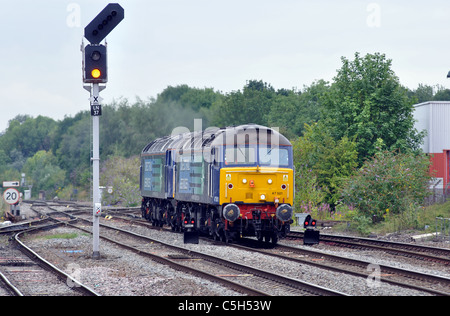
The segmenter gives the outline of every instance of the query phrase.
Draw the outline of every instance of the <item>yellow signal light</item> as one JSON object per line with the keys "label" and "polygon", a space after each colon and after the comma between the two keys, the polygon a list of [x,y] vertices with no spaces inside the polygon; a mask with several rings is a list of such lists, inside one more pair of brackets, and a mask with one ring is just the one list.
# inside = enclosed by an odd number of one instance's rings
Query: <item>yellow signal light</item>
{"label": "yellow signal light", "polygon": [[97,69],[93,69],[91,73],[91,74],[94,79],[99,79],[101,76],[101,72],[100,70],[96,68]]}

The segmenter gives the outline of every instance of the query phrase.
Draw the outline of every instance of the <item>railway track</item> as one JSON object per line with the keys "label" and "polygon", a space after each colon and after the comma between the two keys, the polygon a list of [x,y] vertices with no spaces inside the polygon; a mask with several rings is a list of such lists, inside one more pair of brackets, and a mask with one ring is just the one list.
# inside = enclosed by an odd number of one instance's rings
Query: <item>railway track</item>
{"label": "railway track", "polygon": [[18,296],[100,296],[96,292],[82,284],[40,256],[26,245],[21,239],[25,234],[29,234],[43,230],[49,230],[59,226],[64,222],[52,218],[41,212],[41,219],[27,222],[28,223],[14,225],[0,229],[0,237],[2,241],[0,248],[0,283],[9,295]]}
{"label": "railway track", "polygon": [[[102,224],[101,238],[160,263],[164,264],[178,271],[183,271],[220,284],[239,292],[249,295],[267,296],[274,295],[344,295],[343,293],[298,280],[259,269],[253,268],[246,265],[219,258],[172,245],[122,229]],[[48,217],[55,221],[64,225],[90,233],[91,221],[74,214],[87,211],[75,205],[68,205],[67,210],[61,211],[61,206],[51,206],[47,203],[38,203],[33,206],[33,210],[37,212],[43,217]],[[162,255],[155,253],[163,251]],[[269,292],[263,289],[272,289]]]}
{"label": "railway track", "polygon": [[[340,295],[344,293],[329,290],[325,288],[313,289],[314,284],[299,284],[297,279],[286,277],[264,271],[260,268],[252,268],[247,264],[241,264],[190,250],[170,244],[166,244],[158,240],[123,229],[109,225],[102,224],[102,238],[143,256],[149,257],[154,261],[167,265],[175,269],[204,278],[249,295]],[[280,245],[274,249],[256,249],[252,246],[231,245],[245,251],[273,257],[319,268],[364,278],[368,278],[367,266],[371,263],[326,254],[315,251],[311,251]],[[448,279],[416,272],[404,270],[378,264],[380,282],[413,289],[433,295],[450,295],[450,283]],[[37,207],[36,211],[40,212],[42,217],[49,216],[57,222],[72,222],[73,228],[82,229],[90,233],[90,220],[80,219],[80,214],[87,212],[90,219],[91,209],[73,204],[67,206],[66,210],[60,211],[62,206],[51,206],[40,203]],[[439,254],[440,249],[432,247],[433,254],[426,253],[427,249],[415,252],[434,257],[423,260],[432,260],[445,265],[445,251]],[[149,228],[150,224],[145,221],[138,219],[139,215],[131,213],[125,221],[132,222]],[[113,217],[118,220],[118,216],[113,214],[124,213],[112,211]],[[108,221],[115,226],[121,226],[118,222]],[[397,248],[395,254],[405,256]],[[272,291],[266,291],[267,287],[277,289]],[[334,240],[334,245],[342,245],[338,241]],[[261,288],[255,288],[254,284],[259,284]],[[129,222],[123,227],[130,226]],[[400,249],[401,244],[395,246]],[[351,247],[364,247],[360,245]]]}
{"label": "railway track", "polygon": [[[266,255],[303,264],[311,265],[320,268],[342,273],[348,274],[367,279],[371,275],[368,271],[368,267],[373,265],[371,262],[352,259],[342,256],[332,255],[310,249],[302,249],[301,248],[278,244],[275,248],[269,247],[265,248],[261,247],[261,243],[251,239],[245,239],[242,244],[227,244],[227,246],[252,252]],[[445,277],[393,267],[385,265],[375,265],[379,272],[379,281],[394,285],[416,290],[433,295],[446,296],[450,296],[450,279]],[[144,222],[139,224],[152,228],[149,223]],[[211,242],[207,237],[202,239]],[[219,245],[225,243],[213,242]],[[130,219],[122,219],[124,220],[133,221]]]}
{"label": "railway track", "polygon": [[[400,255],[411,258],[415,258],[443,264],[450,265],[450,249],[437,248],[419,245],[401,243],[364,238],[358,238],[345,236],[327,235],[321,234],[320,238],[321,242],[339,246],[360,249],[380,250],[395,255]],[[303,239],[303,232],[290,232],[287,238],[296,239]]]}
{"label": "railway track", "polygon": [[[272,249],[261,249],[261,243],[255,241],[247,238],[244,243],[250,246],[237,245],[233,244],[226,246],[245,250],[250,252],[263,254],[303,264],[311,265],[320,268],[364,278],[369,278],[370,274],[368,267],[373,265],[370,262],[351,259],[345,257],[330,255],[312,250],[306,250],[284,245],[280,245]],[[446,296],[450,295],[450,279],[420,272],[412,271],[384,265],[377,265],[376,268],[379,269],[379,281],[393,285],[415,290],[433,295]],[[152,228],[149,223],[138,221],[131,219],[121,218],[125,221],[131,221],[140,225]],[[214,243],[206,237],[202,239],[208,242]],[[214,244],[223,244],[215,242]]]}
{"label": "railway track", "polygon": [[[244,249],[304,264],[312,265],[321,268],[366,278],[370,277],[371,272],[368,267],[375,266],[370,262],[352,259],[346,257],[333,255],[323,252],[284,245],[280,244],[272,249],[257,249],[259,245],[255,245],[255,240],[246,240],[247,246],[239,245],[233,245],[233,247]],[[402,287],[413,289],[434,295],[443,296],[450,296],[450,279],[435,275],[403,269],[385,265],[375,265],[379,272],[379,281]]]}
{"label": "railway track", "polygon": [[[110,242],[114,243],[137,253],[147,256],[153,260],[167,265],[177,270],[182,270],[208,279],[212,281],[220,283],[244,294],[270,296],[276,295],[280,296],[291,295],[344,296],[345,294],[312,284],[267,271],[251,267],[247,265],[223,259],[170,244],[142,235],[138,234],[113,226],[101,224],[102,230],[100,237]],[[77,225],[72,225],[87,232],[91,231]],[[90,223],[89,220],[79,218],[80,221]],[[261,290],[268,288],[277,289],[273,291]],[[106,233],[104,229],[112,231],[112,233]],[[133,241],[129,239],[131,238],[139,241]],[[128,240],[126,243],[122,240]]]}
{"label": "railway track", "polygon": [[[331,255],[313,250],[302,249],[285,245],[279,245],[273,249],[261,249],[261,243],[255,241],[247,238],[245,241],[246,246],[232,244],[228,246],[271,256],[304,264],[312,265],[321,268],[365,278],[371,277],[368,268],[373,266],[377,269],[379,276],[379,281],[390,284],[410,289],[414,289],[431,295],[446,296],[450,296],[450,279],[448,278],[422,272],[408,270],[386,265],[382,265],[378,264],[374,266],[371,262],[352,259],[342,256]],[[149,223],[144,222],[140,224],[149,227]],[[441,249],[433,248],[433,251],[437,252]],[[402,244],[397,244],[398,248]],[[204,240],[210,240],[205,237]]]}
{"label": "railway track", "polygon": [[[17,233],[13,236],[11,241],[3,238],[3,247],[0,247],[0,277],[2,286],[12,295],[17,296],[97,296],[98,294],[83,285],[41,257],[22,242],[19,238],[25,233],[29,233],[30,229],[23,232]],[[53,225],[46,228],[53,227]]]}

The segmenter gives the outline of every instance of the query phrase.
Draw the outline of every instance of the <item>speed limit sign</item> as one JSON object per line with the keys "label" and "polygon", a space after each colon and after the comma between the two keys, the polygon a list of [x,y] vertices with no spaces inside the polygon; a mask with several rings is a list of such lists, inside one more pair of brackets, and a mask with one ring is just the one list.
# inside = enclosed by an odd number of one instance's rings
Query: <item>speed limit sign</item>
{"label": "speed limit sign", "polygon": [[3,195],[3,198],[7,204],[13,205],[19,202],[20,196],[20,194],[18,190],[13,188],[10,188],[6,190]]}

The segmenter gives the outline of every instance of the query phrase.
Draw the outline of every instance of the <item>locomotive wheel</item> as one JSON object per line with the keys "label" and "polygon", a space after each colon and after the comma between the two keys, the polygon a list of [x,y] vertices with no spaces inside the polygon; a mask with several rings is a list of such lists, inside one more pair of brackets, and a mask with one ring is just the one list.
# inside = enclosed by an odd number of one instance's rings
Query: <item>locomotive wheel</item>
{"label": "locomotive wheel", "polygon": [[216,218],[213,225],[212,224],[213,238],[216,241],[220,241],[223,237],[222,238],[223,228],[223,224],[219,218]]}
{"label": "locomotive wheel", "polygon": [[271,239],[273,245],[276,245],[278,242],[278,235],[275,231],[274,233],[273,231]]}
{"label": "locomotive wheel", "polygon": [[223,242],[228,243],[232,243],[233,239],[231,235],[228,231],[224,231],[223,234],[223,238],[222,236]]}
{"label": "locomotive wheel", "polygon": [[257,232],[257,240],[260,242],[262,242],[264,237],[262,233],[263,232]]}

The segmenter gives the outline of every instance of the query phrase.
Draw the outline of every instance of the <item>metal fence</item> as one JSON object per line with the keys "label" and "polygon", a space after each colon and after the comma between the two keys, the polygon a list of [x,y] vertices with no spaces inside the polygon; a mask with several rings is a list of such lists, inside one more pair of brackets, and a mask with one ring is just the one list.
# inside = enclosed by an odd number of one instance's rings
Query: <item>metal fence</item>
{"label": "metal fence", "polygon": [[437,187],[440,181],[438,183],[430,188],[430,196],[425,199],[425,205],[428,206],[435,204],[442,204],[450,200],[450,182],[444,189]]}
{"label": "metal fence", "polygon": [[436,217],[436,237],[437,239],[446,240],[450,240],[450,218],[448,218]]}

